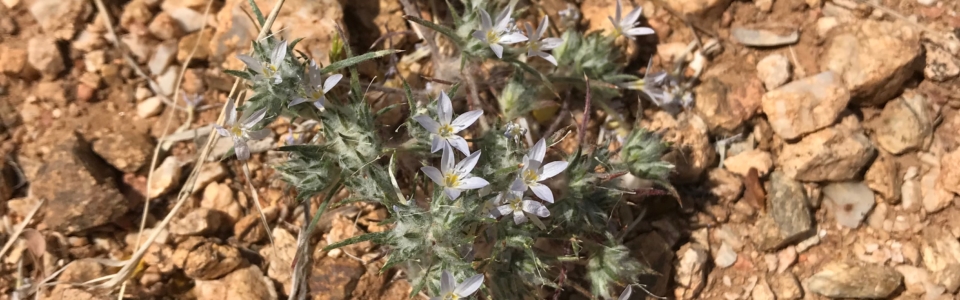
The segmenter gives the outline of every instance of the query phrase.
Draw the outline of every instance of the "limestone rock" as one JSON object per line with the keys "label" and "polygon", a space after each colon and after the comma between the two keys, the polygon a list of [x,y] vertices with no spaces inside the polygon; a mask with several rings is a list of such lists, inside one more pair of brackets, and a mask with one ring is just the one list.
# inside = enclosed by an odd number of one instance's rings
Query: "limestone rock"
{"label": "limestone rock", "polygon": [[678,252],[679,259],[677,265],[675,277],[677,288],[674,296],[678,299],[696,299],[706,283],[705,270],[708,255],[706,250],[701,246],[697,244],[688,244],[681,248]]}
{"label": "limestone rock", "polygon": [[943,185],[943,181],[938,179],[942,177],[942,171],[946,169],[939,164],[934,164],[920,179],[920,189],[922,197],[922,206],[927,213],[933,213],[939,211],[953,203],[955,194],[950,191]]}
{"label": "limestone rock", "polygon": [[176,156],[169,156],[154,171],[154,175],[148,187],[149,191],[147,196],[150,198],[156,198],[178,187],[181,177],[181,166]]}
{"label": "limestone rock", "polygon": [[[773,250],[806,238],[813,233],[812,216],[807,206],[807,199],[802,185],[798,182],[791,179],[780,172],[772,172],[770,176],[769,186],[767,188],[767,210],[774,226],[763,226],[763,230],[771,232],[762,236],[767,237],[758,245],[761,250]],[[757,227],[761,227],[759,222]]]}
{"label": "limestone rock", "polygon": [[794,274],[790,272],[785,272],[771,276],[768,280],[774,293],[779,300],[797,300],[803,298],[803,290],[800,285],[800,283]]}
{"label": "limestone rock", "polygon": [[132,173],[137,171],[147,164],[151,157],[154,149],[154,143],[148,136],[128,130],[122,130],[122,131],[110,133],[93,142],[93,151],[116,168],[125,173]]}
{"label": "limestone rock", "polygon": [[906,93],[901,97],[893,100],[886,104],[877,121],[878,125],[874,129],[874,136],[879,147],[893,154],[901,154],[908,151],[918,149],[932,132],[932,120],[927,105],[927,98],[917,93]]}
{"label": "limestone rock", "polygon": [[956,194],[960,194],[960,149],[955,149],[954,151],[946,153],[941,157],[940,166],[939,184],[944,188]]}
{"label": "limestone rock", "polygon": [[244,299],[251,299],[274,300],[278,299],[273,282],[266,276],[262,272],[258,266],[251,265],[246,267],[238,269],[218,280],[197,280],[193,291],[198,300],[221,300]]}
{"label": "limestone rock", "polygon": [[153,96],[137,104],[137,113],[138,117],[142,118],[146,118],[158,115],[163,111],[164,105],[162,98],[159,96]]}
{"label": "limestone rock", "polygon": [[206,186],[203,192],[202,199],[200,203],[200,207],[210,209],[222,213],[222,223],[227,226],[233,226],[242,216],[243,210],[239,203],[235,200],[233,190],[226,184],[213,183]]}
{"label": "limestone rock", "polygon": [[825,185],[822,191],[826,199],[832,203],[832,211],[837,222],[841,225],[851,228],[857,228],[866,215],[875,206],[874,194],[863,182],[838,182]]}
{"label": "limestone rock", "polygon": [[773,161],[770,153],[768,152],[754,149],[742,152],[736,155],[727,158],[724,162],[724,168],[733,173],[741,176],[746,177],[751,168],[756,168],[759,176],[764,176],[769,173],[773,166]]}
{"label": "limestone rock", "polygon": [[759,80],[748,80],[744,82],[740,81],[733,85],[725,81],[723,77],[713,76],[704,79],[703,83],[696,86],[694,91],[697,96],[694,105],[694,109],[707,125],[711,133],[721,135],[732,135],[740,132],[744,124],[758,112],[760,104],[758,100],[763,91]]}
{"label": "limestone rock", "polygon": [[716,168],[709,171],[707,177],[707,185],[709,188],[711,193],[717,197],[722,203],[731,203],[737,200],[740,196],[743,189],[743,184],[740,178],[728,171],[723,169]]}
{"label": "limestone rock", "polygon": [[899,203],[902,180],[899,174],[899,166],[889,154],[881,153],[874,161],[868,169],[864,176],[864,181],[870,189],[877,193],[879,197],[889,204],[894,204]]}
{"label": "limestone rock", "polygon": [[902,285],[903,275],[891,267],[879,265],[861,265],[846,263],[838,263],[834,262],[826,265],[817,273],[805,280],[805,285],[811,292],[833,298],[885,298]]}
{"label": "limestone rock", "polygon": [[939,82],[943,82],[957,77],[960,73],[960,67],[952,54],[945,49],[935,45],[924,43],[924,46],[926,50],[925,56],[926,62],[923,72],[925,78]]}
{"label": "limestone rock", "polygon": [[699,116],[685,112],[679,115],[674,129],[668,131],[663,140],[673,146],[670,152],[663,156],[663,159],[675,165],[675,171],[671,175],[673,182],[696,182],[706,170],[716,163],[716,148],[711,144],[706,124]]}
{"label": "limestone rock", "polygon": [[920,249],[922,259],[924,267],[934,273],[947,269],[950,265],[960,263],[960,243],[954,235],[948,231],[941,228],[933,227],[926,227],[922,233],[922,237]]}
{"label": "limestone rock", "polygon": [[172,40],[180,38],[184,34],[184,30],[180,27],[180,23],[169,14],[165,12],[159,12],[149,24],[148,29],[152,35],[160,40]]}
{"label": "limestone rock", "polygon": [[863,105],[879,105],[894,97],[900,91],[902,86],[918,69],[918,58],[921,52],[919,39],[921,35],[912,27],[893,22],[869,20],[865,20],[835,30],[836,34],[829,38],[821,63],[821,70],[831,70],[839,74],[853,98],[853,103]]}
{"label": "limestone rock", "polygon": [[122,216],[128,209],[128,202],[118,190],[113,172],[110,167],[94,154],[88,142],[73,132],[65,133],[46,133],[56,137],[57,141],[50,153],[43,158],[44,162],[31,180],[30,192],[34,197],[47,200],[41,211],[46,216],[43,221],[51,229],[66,233],[71,233],[106,224]]}
{"label": "limestone rock", "polygon": [[791,76],[791,65],[789,60],[786,56],[779,54],[774,54],[765,57],[758,62],[757,67],[757,72],[759,77],[763,82],[767,90],[772,90],[777,88],[788,82]]}
{"label": "limestone rock", "polygon": [[60,51],[54,38],[40,35],[32,38],[27,42],[27,57],[30,64],[33,68],[37,70],[46,78],[56,78],[59,74],[65,70],[65,64],[64,59]]}
{"label": "limestone rock", "polygon": [[365,270],[360,262],[352,259],[343,259],[325,258],[319,260],[314,263],[311,273],[311,279],[308,283],[309,291],[317,293],[311,298],[314,300],[341,300],[350,299],[350,296],[355,288],[360,277],[364,274]]}
{"label": "limestone rock", "polygon": [[762,108],[767,117],[774,132],[781,137],[788,140],[796,139],[801,136],[832,125],[847,105],[850,99],[850,95],[837,73],[829,71],[795,81],[768,92],[762,97]]}
{"label": "limestone rock", "polygon": [[232,272],[242,265],[247,264],[237,248],[227,245],[222,245],[206,241],[202,241],[198,243],[185,245],[181,244],[174,257],[183,257],[183,261],[175,260],[175,264],[179,263],[186,276],[194,279],[203,280],[210,280],[219,278]]}
{"label": "limestone rock", "polygon": [[218,211],[200,207],[191,211],[181,218],[175,219],[171,224],[169,228],[170,233],[184,236],[197,235],[203,235],[216,232],[220,228],[224,214]]}
{"label": "limestone rock", "polygon": [[43,30],[44,35],[61,40],[69,40],[75,35],[76,31],[86,23],[86,20],[94,10],[93,3],[85,1],[38,0],[33,2],[29,9],[30,12]]}
{"label": "limestone rock", "polygon": [[861,170],[875,156],[875,149],[868,139],[862,132],[848,130],[839,126],[824,129],[811,134],[796,143],[784,145],[777,160],[778,164],[787,176],[803,181],[840,181],[854,179]]}
{"label": "limestone rock", "polygon": [[[148,69],[150,73],[156,75],[165,74],[164,72],[176,56],[177,52],[177,42],[172,41],[162,43],[157,47],[148,63]],[[175,73],[180,71],[178,70],[174,70]]]}
{"label": "limestone rock", "polygon": [[18,48],[11,45],[4,44],[0,46],[0,73],[11,76],[15,76],[19,77],[24,75],[23,73],[28,65],[28,55],[26,49]]}
{"label": "limestone rock", "polygon": [[738,255],[737,254],[730,245],[726,243],[722,243],[718,251],[714,260],[716,265],[721,268],[726,268],[732,266],[737,260]]}
{"label": "limestone rock", "polygon": [[293,286],[292,277],[294,272],[292,267],[297,251],[297,240],[294,235],[281,228],[278,227],[273,229],[273,245],[266,247],[261,250],[261,255],[270,262],[267,271],[267,275],[281,284],[284,291],[290,291]]}

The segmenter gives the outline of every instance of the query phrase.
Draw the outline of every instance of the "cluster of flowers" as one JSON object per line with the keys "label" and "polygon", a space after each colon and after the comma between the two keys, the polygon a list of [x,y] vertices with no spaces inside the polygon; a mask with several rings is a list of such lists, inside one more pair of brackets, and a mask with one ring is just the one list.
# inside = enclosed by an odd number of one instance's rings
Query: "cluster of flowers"
{"label": "cluster of flowers", "polygon": [[[215,124],[215,128],[219,135],[232,138],[234,145],[234,150],[238,159],[244,161],[250,158],[250,150],[247,142],[251,140],[259,140],[265,138],[269,133],[268,129],[255,130],[259,123],[264,117],[266,113],[266,108],[262,108],[249,114],[239,121],[234,101],[230,99],[226,105],[227,115],[225,122],[226,128]],[[343,74],[333,74],[323,79],[320,68],[315,61],[311,61],[301,82],[297,96],[287,105],[290,107],[309,102],[322,112],[326,101],[326,94],[342,80]],[[270,53],[268,61],[263,61],[250,55],[237,55],[238,59],[245,63],[246,67],[255,73],[253,81],[266,82],[270,84],[279,84],[283,82],[281,75],[283,72],[282,67],[288,51],[287,41],[279,41]]]}

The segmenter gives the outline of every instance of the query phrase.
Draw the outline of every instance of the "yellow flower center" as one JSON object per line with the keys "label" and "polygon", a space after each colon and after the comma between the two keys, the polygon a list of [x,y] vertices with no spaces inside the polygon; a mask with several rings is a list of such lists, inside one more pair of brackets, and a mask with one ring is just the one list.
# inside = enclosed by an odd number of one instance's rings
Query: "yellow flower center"
{"label": "yellow flower center", "polygon": [[452,136],[454,133],[454,129],[451,125],[447,124],[441,126],[438,131],[438,135],[445,138]]}
{"label": "yellow flower center", "polygon": [[242,136],[243,132],[242,128],[238,125],[240,124],[236,124],[232,126],[231,127],[229,130],[231,134],[238,137]]}
{"label": "yellow flower center", "polygon": [[541,45],[541,43],[537,41],[533,41],[533,42],[528,43],[528,46],[531,51],[540,51]]}
{"label": "yellow flower center", "polygon": [[444,178],[444,185],[447,187],[455,187],[459,185],[459,177],[461,177],[457,174],[446,174]]}
{"label": "yellow flower center", "polygon": [[452,292],[450,292],[445,295],[444,295],[443,299],[446,300],[456,300],[460,298],[460,297]]}
{"label": "yellow flower center", "polygon": [[522,199],[519,197],[515,197],[508,200],[508,203],[511,209],[515,211],[518,211],[522,209]]}
{"label": "yellow flower center", "polygon": [[491,44],[498,43],[500,39],[500,36],[493,30],[487,30],[486,35],[487,43]]}
{"label": "yellow flower center", "polygon": [[275,75],[275,74],[278,70],[277,66],[270,64],[266,64],[268,65],[265,65],[262,71],[265,77],[271,77]]}
{"label": "yellow flower center", "polygon": [[524,170],[523,177],[524,181],[528,183],[537,182],[539,178],[539,174],[537,174],[536,170],[529,169],[525,171]]}
{"label": "yellow flower center", "polygon": [[314,90],[309,94],[310,98],[315,100],[320,99],[323,95],[322,91],[318,90]]}

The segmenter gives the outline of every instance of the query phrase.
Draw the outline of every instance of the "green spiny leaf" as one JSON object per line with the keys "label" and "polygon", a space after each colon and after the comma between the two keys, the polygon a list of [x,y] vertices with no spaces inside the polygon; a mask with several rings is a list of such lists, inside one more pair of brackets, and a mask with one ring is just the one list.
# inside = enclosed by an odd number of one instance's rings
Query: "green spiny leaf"
{"label": "green spiny leaf", "polygon": [[224,70],[224,73],[243,79],[250,81],[252,81],[252,78],[249,73],[245,72],[246,71],[232,70]]}
{"label": "green spiny leaf", "polygon": [[368,241],[373,241],[378,242],[384,239],[389,233],[385,231],[383,232],[368,233],[361,235],[352,237],[330,245],[324,247],[323,251],[328,251],[361,242]]}
{"label": "green spiny leaf", "polygon": [[248,0],[248,1],[260,27],[264,26],[265,22],[265,19],[260,9],[259,8],[256,4],[254,0]]}
{"label": "green spiny leaf", "polygon": [[464,40],[456,34],[456,33],[453,29],[422,19],[418,17],[407,15],[403,17],[408,20],[424,26],[434,30],[442,34],[452,40],[457,47],[461,49],[466,44]]}
{"label": "green spiny leaf", "polygon": [[359,56],[352,57],[332,63],[321,70],[322,73],[326,74],[340,69],[349,67],[353,67],[365,61],[389,55],[397,53],[403,52],[403,50],[390,49],[388,50],[382,50],[373,52],[369,52]]}

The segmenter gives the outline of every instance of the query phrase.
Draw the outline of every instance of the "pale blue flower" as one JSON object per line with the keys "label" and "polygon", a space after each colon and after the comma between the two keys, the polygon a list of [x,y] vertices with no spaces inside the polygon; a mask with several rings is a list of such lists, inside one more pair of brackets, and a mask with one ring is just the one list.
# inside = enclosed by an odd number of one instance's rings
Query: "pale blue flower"
{"label": "pale blue flower", "polygon": [[527,56],[531,57],[538,56],[548,61],[556,66],[558,61],[550,54],[543,51],[548,51],[560,46],[563,42],[563,40],[559,38],[543,38],[549,25],[549,17],[545,15],[540,24],[539,28],[534,28],[528,24],[524,24],[530,37],[527,46]]}
{"label": "pale blue flower", "polygon": [[314,106],[323,111],[326,100],[325,95],[328,92],[342,79],[343,74],[334,74],[323,80],[320,68],[315,61],[311,61],[307,69],[306,80],[303,81],[303,89],[302,93],[291,101],[288,106],[291,107],[306,102],[312,102]]}
{"label": "pale blue flower", "polygon": [[443,151],[441,159],[441,169],[430,166],[424,166],[421,169],[429,178],[444,189],[445,194],[452,200],[457,199],[463,190],[478,189],[489,185],[489,182],[479,177],[475,177],[470,174],[478,162],[481,152],[479,151],[472,153],[458,163],[454,164],[454,154],[451,147],[442,147]]}
{"label": "pale blue flower", "polygon": [[502,192],[497,198],[502,205],[497,208],[498,213],[503,216],[512,215],[515,224],[519,225],[528,221],[528,215],[532,215],[541,218],[550,217],[550,212],[546,207],[537,201],[522,198],[522,192],[514,191],[508,191],[506,192]]}
{"label": "pale blue flower", "polygon": [[250,151],[246,141],[253,140],[259,140],[265,138],[270,134],[270,130],[266,128],[259,130],[253,130],[265,116],[266,112],[266,108],[259,109],[244,117],[242,120],[238,121],[238,116],[233,99],[230,99],[226,105],[227,114],[225,124],[227,128],[221,127],[220,125],[214,124],[216,132],[223,137],[231,137],[234,143],[234,147],[235,153],[238,159],[244,161],[250,159]]}
{"label": "pale blue flower", "polygon": [[510,14],[512,13],[512,7],[503,11],[497,16],[496,23],[493,23],[490,16],[485,10],[481,9],[479,11],[481,18],[481,29],[472,33],[473,37],[478,39],[487,44],[498,58],[502,58],[503,46],[520,42],[527,41],[527,37],[521,33],[511,29],[509,25],[511,22]]}
{"label": "pale blue flower", "polygon": [[249,69],[253,70],[256,74],[254,80],[269,79],[274,84],[278,84],[282,82],[281,72],[281,68],[287,52],[287,41],[282,41],[270,52],[269,62],[262,62],[252,56],[246,55],[237,55],[238,59],[245,63]]}
{"label": "pale blue flower", "polygon": [[621,0],[617,0],[616,7],[616,13],[615,17],[608,16],[608,18],[614,26],[615,35],[623,35],[632,40],[635,36],[648,35],[654,33],[653,29],[646,27],[638,27],[638,21],[642,12],[642,7],[638,6],[633,9],[632,11],[622,18],[622,7]]}
{"label": "pale blue flower", "polygon": [[437,110],[438,120],[435,120],[425,115],[418,115],[413,118],[433,136],[431,148],[431,153],[439,151],[447,145],[460,151],[466,155],[470,154],[469,148],[465,139],[457,134],[471,125],[482,116],[483,111],[479,109],[467,112],[453,119],[453,113],[452,102],[446,93],[442,91],[438,99]]}

